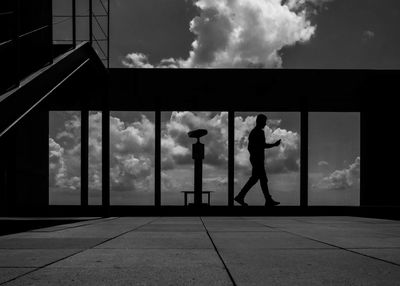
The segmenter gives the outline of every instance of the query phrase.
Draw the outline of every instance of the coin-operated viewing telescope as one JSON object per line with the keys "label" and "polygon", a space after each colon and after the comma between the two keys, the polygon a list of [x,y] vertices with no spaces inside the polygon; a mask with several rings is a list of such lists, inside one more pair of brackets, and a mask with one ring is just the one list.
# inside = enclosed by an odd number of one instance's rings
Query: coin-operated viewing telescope
{"label": "coin-operated viewing telescope", "polygon": [[203,205],[202,200],[202,162],[204,158],[204,144],[200,143],[200,138],[208,134],[207,130],[203,129],[199,129],[188,132],[188,136],[191,138],[196,138],[197,142],[192,145],[192,157],[194,161],[194,206],[199,206]]}

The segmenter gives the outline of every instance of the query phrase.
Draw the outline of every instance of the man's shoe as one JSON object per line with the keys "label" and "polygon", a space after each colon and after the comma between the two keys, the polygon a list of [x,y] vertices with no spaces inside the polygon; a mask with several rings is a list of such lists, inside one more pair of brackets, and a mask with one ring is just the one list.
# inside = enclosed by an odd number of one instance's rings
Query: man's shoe
{"label": "man's shoe", "polygon": [[244,202],[244,199],[239,198],[235,197],[234,200],[242,206],[248,206],[248,204]]}
{"label": "man's shoe", "polygon": [[280,202],[274,201],[271,197],[271,199],[266,201],[265,204],[265,206],[276,206],[280,204]]}

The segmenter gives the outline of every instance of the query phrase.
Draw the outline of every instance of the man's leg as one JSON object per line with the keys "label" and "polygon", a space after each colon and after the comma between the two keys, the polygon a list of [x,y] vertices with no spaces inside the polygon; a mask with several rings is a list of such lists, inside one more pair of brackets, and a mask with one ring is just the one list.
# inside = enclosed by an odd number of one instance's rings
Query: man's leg
{"label": "man's leg", "polygon": [[260,170],[260,174],[259,175],[261,188],[265,199],[267,201],[271,200],[271,196],[269,192],[268,183],[268,181],[264,167],[263,170]]}
{"label": "man's leg", "polygon": [[246,195],[251,188],[257,183],[258,179],[258,177],[254,175],[254,171],[252,175],[247,182],[243,187],[239,193],[236,197],[236,199],[238,199],[243,200]]}
{"label": "man's leg", "polygon": [[247,206],[248,205],[244,202],[244,198],[248,192],[257,182],[259,178],[256,166],[251,161],[252,165],[252,174],[248,181],[247,182],[243,187],[239,193],[234,199],[237,202],[243,206]]}
{"label": "man's leg", "polygon": [[279,202],[274,201],[271,196],[269,192],[268,184],[268,180],[266,174],[264,166],[259,172],[260,183],[261,187],[265,200],[265,205],[268,206],[275,206],[279,204]]}

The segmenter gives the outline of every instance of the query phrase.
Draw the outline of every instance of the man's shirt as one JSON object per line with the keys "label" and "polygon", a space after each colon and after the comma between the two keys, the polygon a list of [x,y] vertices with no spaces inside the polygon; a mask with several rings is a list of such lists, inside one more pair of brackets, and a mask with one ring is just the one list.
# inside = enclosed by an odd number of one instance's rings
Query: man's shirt
{"label": "man's shirt", "polygon": [[260,161],[264,161],[265,157],[265,155],[264,151],[266,143],[265,142],[265,134],[263,129],[255,127],[250,133],[249,136],[248,140],[249,140],[248,146],[248,150],[250,154],[250,159],[253,160]]}

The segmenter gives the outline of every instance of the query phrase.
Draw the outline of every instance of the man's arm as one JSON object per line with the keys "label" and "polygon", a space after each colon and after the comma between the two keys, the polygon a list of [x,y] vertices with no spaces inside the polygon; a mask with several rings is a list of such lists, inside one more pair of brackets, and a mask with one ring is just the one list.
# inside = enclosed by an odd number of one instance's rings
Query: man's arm
{"label": "man's arm", "polygon": [[275,147],[280,145],[281,141],[281,139],[278,140],[274,143],[265,143],[265,149],[267,149]]}

